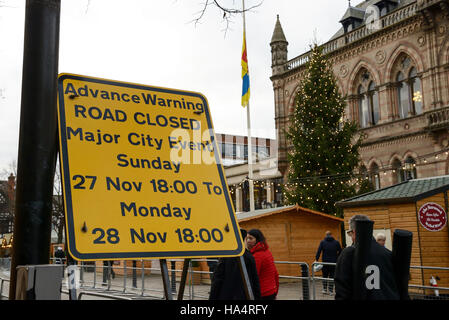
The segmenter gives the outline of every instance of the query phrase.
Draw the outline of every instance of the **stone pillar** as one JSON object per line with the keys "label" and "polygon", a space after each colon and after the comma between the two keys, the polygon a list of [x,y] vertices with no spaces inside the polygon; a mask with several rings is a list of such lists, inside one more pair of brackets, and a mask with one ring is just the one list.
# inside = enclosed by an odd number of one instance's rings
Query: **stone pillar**
{"label": "stone pillar", "polygon": [[273,198],[272,195],[272,190],[271,185],[269,182],[266,188],[266,192],[267,196],[266,198],[268,203],[271,203]]}
{"label": "stone pillar", "polygon": [[242,189],[241,187],[237,187],[236,190],[236,212],[241,212],[242,210],[242,206],[243,202],[242,197]]}
{"label": "stone pillar", "polygon": [[387,86],[383,85],[381,85],[378,90],[380,115],[379,124],[385,123],[389,121],[392,117],[391,112],[391,110],[389,110],[389,99],[389,92]]}

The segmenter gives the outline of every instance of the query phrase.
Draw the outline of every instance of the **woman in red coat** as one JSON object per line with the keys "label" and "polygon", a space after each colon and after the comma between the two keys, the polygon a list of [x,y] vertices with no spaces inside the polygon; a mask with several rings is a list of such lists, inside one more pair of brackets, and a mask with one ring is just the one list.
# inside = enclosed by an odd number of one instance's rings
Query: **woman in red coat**
{"label": "woman in red coat", "polygon": [[279,285],[279,275],[275,266],[273,257],[268,248],[268,245],[262,232],[257,229],[253,229],[248,232],[246,240],[247,246],[248,248],[255,258],[257,271],[259,277],[261,294],[262,300],[275,300],[278,293]]}

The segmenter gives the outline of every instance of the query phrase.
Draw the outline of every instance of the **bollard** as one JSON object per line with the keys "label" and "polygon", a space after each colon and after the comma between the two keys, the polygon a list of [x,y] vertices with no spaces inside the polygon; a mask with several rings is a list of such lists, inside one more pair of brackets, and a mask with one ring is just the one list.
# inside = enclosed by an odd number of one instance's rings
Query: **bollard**
{"label": "bollard", "polygon": [[353,282],[353,300],[366,300],[365,275],[365,271],[367,264],[367,260],[370,250],[373,237],[373,226],[374,222],[369,220],[355,220],[356,228],[356,240],[354,246],[355,248],[353,262],[353,273],[354,271]]}
{"label": "bollard", "polygon": [[412,232],[405,230],[395,229],[393,236],[393,241],[392,260],[395,276],[396,282],[398,289],[400,300],[410,300],[408,292],[408,284],[410,271],[410,267],[412,246]]}
{"label": "bollard", "polygon": [[303,300],[310,300],[309,279],[308,281],[309,275],[308,269],[307,265],[303,264],[301,266],[301,276],[303,277],[302,282]]}

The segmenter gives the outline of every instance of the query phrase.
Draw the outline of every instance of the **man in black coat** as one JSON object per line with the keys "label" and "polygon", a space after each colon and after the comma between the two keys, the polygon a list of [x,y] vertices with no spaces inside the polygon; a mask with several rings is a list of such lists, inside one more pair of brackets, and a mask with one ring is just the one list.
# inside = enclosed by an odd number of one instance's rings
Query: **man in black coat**
{"label": "man in black coat", "polygon": [[[229,258],[220,258],[216,267],[214,274],[213,274],[209,300],[246,300],[244,285],[239,266],[239,257],[233,257]],[[251,253],[246,248],[243,257],[245,262],[246,268],[255,300],[261,300],[260,285],[255,260]],[[242,238],[245,239],[247,234],[246,230],[241,229]]]}
{"label": "man in black coat", "polygon": [[[319,261],[320,256],[322,251],[323,253],[322,258],[322,262],[332,263],[336,263],[338,257],[342,250],[339,242],[332,237],[332,233],[330,231],[326,231],[325,238],[321,241],[316,254],[316,261]],[[334,265],[323,265],[322,272],[324,278],[334,278],[335,267]],[[327,294],[327,282],[329,281],[323,280],[323,293]],[[329,290],[329,294],[333,294],[333,284],[330,280],[328,288]]]}
{"label": "man in black coat", "polygon": [[357,296],[354,292],[354,274],[353,263],[355,248],[354,246],[356,238],[355,220],[370,220],[366,215],[355,215],[349,221],[349,230],[347,233],[352,237],[353,245],[348,247],[343,250],[337,261],[335,276],[336,295],[335,300],[354,300],[358,299],[375,300],[399,300],[399,295],[394,274],[392,259],[392,252],[386,248],[380,245],[372,237],[366,265],[363,289],[364,291],[362,296]]}

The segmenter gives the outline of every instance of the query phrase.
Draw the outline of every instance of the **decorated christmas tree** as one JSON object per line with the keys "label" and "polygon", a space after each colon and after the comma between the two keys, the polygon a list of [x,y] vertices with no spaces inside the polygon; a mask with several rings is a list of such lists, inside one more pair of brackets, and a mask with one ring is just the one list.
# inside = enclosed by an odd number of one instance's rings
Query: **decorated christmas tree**
{"label": "decorated christmas tree", "polygon": [[311,51],[310,58],[306,66],[305,74],[295,101],[295,109],[287,135],[291,148],[288,155],[289,165],[288,183],[285,189],[285,195],[289,203],[295,203],[307,208],[335,215],[342,216],[341,210],[335,206],[335,202],[355,195],[361,180],[357,170],[360,162],[359,150],[361,139],[356,122],[343,120],[346,104],[345,99],[340,93],[330,64],[322,53],[321,48],[314,44]]}

